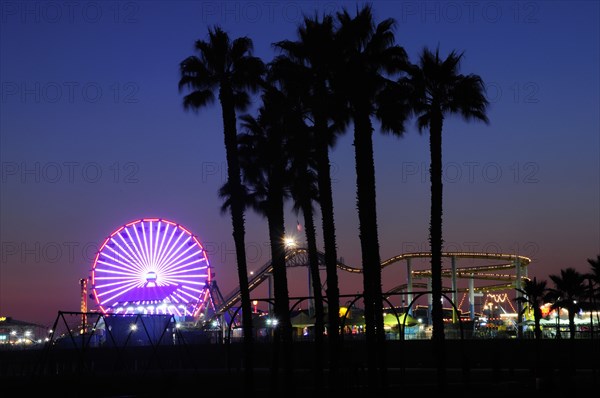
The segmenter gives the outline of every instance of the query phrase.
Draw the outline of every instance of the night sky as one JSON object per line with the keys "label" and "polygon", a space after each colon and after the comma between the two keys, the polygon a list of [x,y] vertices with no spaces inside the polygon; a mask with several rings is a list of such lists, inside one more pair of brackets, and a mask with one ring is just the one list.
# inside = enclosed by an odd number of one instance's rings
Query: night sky
{"label": "night sky", "polygon": [[[143,217],[160,217],[179,223],[198,236],[208,252],[220,288],[225,294],[237,286],[237,274],[229,214],[221,214],[217,191],[226,175],[221,113],[218,103],[197,113],[184,111],[178,86],[180,61],[194,53],[194,40],[207,38],[207,27],[219,24],[234,38],[247,35],[254,40],[255,54],[268,63],[275,54],[272,42],[293,38],[304,13],[340,11],[344,5],[354,12],[355,2],[316,1],[246,2],[156,1],[0,2],[0,102],[1,210],[0,315],[50,325],[59,311],[79,310],[79,278],[88,277],[96,250],[106,237],[121,225]],[[588,273],[588,259],[600,254],[600,60],[600,10],[598,1],[456,1],[452,2],[384,1],[373,3],[376,21],[389,17],[396,19],[396,39],[414,63],[422,47],[439,48],[443,56],[452,50],[465,51],[461,72],[479,74],[487,86],[490,125],[448,118],[444,127],[444,250],[484,251],[521,254],[533,258],[528,274],[543,280],[569,266]],[[382,260],[401,253],[428,249],[429,200],[429,153],[427,133],[420,134],[411,119],[402,138],[374,133],[380,250]],[[346,132],[331,154],[338,254],[349,265],[360,267],[352,131]],[[256,269],[270,259],[266,221],[249,212],[246,217],[249,270]],[[290,295],[306,295],[308,270],[295,268],[289,272]],[[406,282],[405,269],[400,264],[383,270],[384,290]],[[339,271],[340,289],[343,294],[362,291],[362,276]],[[290,212],[286,214],[286,230],[299,236],[296,223],[303,219]],[[459,267],[486,264],[463,259]],[[253,297],[265,297],[265,289],[254,290]]]}

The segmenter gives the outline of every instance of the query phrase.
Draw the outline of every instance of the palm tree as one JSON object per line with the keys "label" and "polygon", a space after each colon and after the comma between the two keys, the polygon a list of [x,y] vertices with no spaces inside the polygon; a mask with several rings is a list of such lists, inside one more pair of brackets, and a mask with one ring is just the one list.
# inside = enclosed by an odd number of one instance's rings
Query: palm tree
{"label": "palm tree", "polygon": [[332,15],[326,15],[321,18],[317,16],[304,18],[303,23],[297,29],[298,41],[286,40],[274,43],[275,47],[283,52],[278,59],[278,63],[293,71],[294,78],[304,86],[305,93],[302,97],[305,121],[313,128],[319,198],[322,222],[326,276],[326,290],[328,313],[329,365],[330,384],[335,385],[339,363],[340,350],[339,322],[339,291],[337,271],[337,255],[329,148],[334,145],[336,135],[343,131],[348,118],[331,88],[331,77],[338,60],[338,50],[334,36],[334,21]]}
{"label": "palm tree", "polygon": [[523,287],[516,289],[524,295],[514,299],[523,303],[533,310],[534,320],[535,325],[534,330],[535,339],[542,339],[542,334],[540,326],[540,321],[543,316],[541,308],[546,301],[547,295],[547,282],[544,280],[538,282],[535,277],[532,279],[525,279]]}
{"label": "palm tree", "polygon": [[[597,259],[588,258],[587,261],[591,268],[591,272],[586,275],[590,283],[589,288],[589,294],[591,301],[591,307],[592,311],[596,311],[597,318],[597,323],[600,323],[600,316],[598,315],[597,302],[600,298],[600,255],[597,255]],[[592,324],[590,328],[592,334],[594,329]],[[590,313],[590,319],[593,317]]]}
{"label": "palm tree", "polygon": [[249,37],[241,37],[232,41],[226,32],[217,26],[208,30],[208,41],[198,40],[194,43],[197,55],[189,56],[180,63],[180,77],[179,86],[180,91],[186,88],[191,91],[183,98],[183,105],[186,110],[198,111],[214,102],[216,90],[221,105],[228,174],[227,182],[231,195],[231,215],[241,297],[244,340],[245,379],[248,391],[253,391],[252,376],[253,371],[252,356],[253,342],[252,317],[245,249],[244,191],[241,182],[239,163],[237,153],[237,145],[236,110],[244,110],[250,103],[249,93],[255,92],[258,88],[266,67],[259,58],[252,56],[253,44]]}
{"label": "palm tree", "polygon": [[[363,271],[364,305],[367,345],[371,347],[368,351],[369,375],[370,385],[374,386],[380,383],[385,387],[385,334],[384,330],[381,277],[381,264],[377,226],[375,172],[372,135],[373,127],[372,117],[378,116],[376,102],[381,92],[392,82],[387,76],[399,73],[407,63],[406,53],[403,48],[395,44],[393,29],[395,21],[391,17],[375,24],[371,6],[367,5],[356,11],[356,16],[351,16],[346,9],[336,15],[339,25],[336,37],[342,52],[334,81],[334,89],[347,99],[346,105],[353,121],[356,177],[357,181],[357,202]],[[397,134],[403,133],[403,123],[397,123],[393,132]],[[383,379],[376,381],[379,374]],[[387,127],[393,124],[384,123]]]}
{"label": "palm tree", "polygon": [[409,93],[408,101],[416,117],[419,131],[429,128],[430,150],[431,162],[430,166],[431,200],[429,237],[431,253],[432,309],[431,315],[432,319],[434,349],[437,355],[439,384],[443,388],[446,382],[445,373],[444,323],[443,319],[442,296],[442,209],[443,197],[442,174],[442,136],[444,117],[449,114],[459,114],[466,120],[477,120],[489,123],[486,113],[488,102],[484,95],[485,89],[482,79],[477,75],[464,75],[459,73],[460,63],[464,54],[453,51],[444,59],[440,59],[439,48],[433,54],[428,48],[424,48],[420,56],[418,65],[409,66],[409,77],[400,81],[400,85]]}
{"label": "palm tree", "polygon": [[591,271],[586,275],[591,283],[590,292],[589,292],[592,299],[596,299],[600,298],[600,255],[598,255],[596,259],[588,258],[587,261],[591,268]]}
{"label": "palm tree", "polygon": [[597,255],[596,259],[588,258],[587,261],[590,266],[591,266],[591,272],[590,272],[589,276],[593,281],[596,284],[600,285],[600,255]]}
{"label": "palm tree", "polygon": [[[284,197],[287,196],[288,162],[284,149],[287,135],[298,125],[296,121],[301,120],[294,112],[286,95],[272,85],[267,85],[262,96],[263,104],[259,109],[257,118],[247,115],[242,116],[242,128],[246,131],[239,138],[240,162],[245,183],[251,190],[255,210],[267,218],[270,242],[274,285],[274,313],[279,325],[275,330],[276,341],[273,371],[274,388],[279,388],[278,377],[278,354],[277,345],[282,345],[285,374],[291,376],[292,367],[291,328],[286,263],[286,250],[284,242],[285,229],[284,216]],[[288,379],[284,385],[290,385]]]}
{"label": "palm tree", "polygon": [[449,114],[458,114],[468,121],[475,120],[489,123],[486,113],[488,102],[484,94],[484,84],[481,78],[475,74],[464,75],[459,73],[460,63],[464,54],[453,51],[443,60],[437,48],[434,54],[426,47],[420,55],[419,63],[410,67],[409,78],[400,82],[410,94],[408,99],[417,118],[418,128],[421,133],[427,127],[429,131],[431,164],[430,169],[431,194],[430,235],[432,282],[432,308],[433,340],[439,342],[444,340],[443,310],[441,301],[442,285],[441,271],[442,267],[442,207],[443,197],[442,174],[442,136],[444,117]]}
{"label": "palm tree", "polygon": [[300,116],[293,124],[295,128],[292,128],[285,144],[285,154],[289,162],[289,176],[288,181],[290,193],[293,200],[293,211],[297,214],[302,212],[303,216],[312,289],[311,293],[313,297],[312,304],[314,309],[315,325],[314,331],[315,345],[315,385],[318,390],[322,384],[323,368],[324,327],[324,305],[317,247],[316,232],[313,202],[319,202],[317,179],[314,129],[306,125],[302,115],[302,100],[304,85],[302,79],[298,79],[294,72],[295,68],[288,68],[289,64],[282,58],[272,63],[272,69],[280,75],[281,83],[285,85],[288,96],[293,96],[297,106],[296,114]]}
{"label": "palm tree", "polygon": [[548,276],[554,282],[555,288],[549,289],[553,302],[552,308],[559,310],[564,307],[568,312],[570,338],[574,340],[576,330],[574,318],[581,308],[581,303],[586,295],[586,288],[584,283],[586,279],[586,275],[580,273],[573,268],[569,267],[560,271],[560,275],[553,274]]}

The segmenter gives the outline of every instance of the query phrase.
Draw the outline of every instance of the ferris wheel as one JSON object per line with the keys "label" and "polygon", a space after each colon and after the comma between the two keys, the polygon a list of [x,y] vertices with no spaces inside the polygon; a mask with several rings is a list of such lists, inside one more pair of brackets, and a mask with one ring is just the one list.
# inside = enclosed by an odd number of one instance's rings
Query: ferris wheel
{"label": "ferris wheel", "polygon": [[209,293],[207,288],[211,279],[211,269],[206,252],[197,237],[181,225],[164,219],[152,218],[143,218],[121,226],[104,241],[95,257],[91,273],[92,295],[102,313],[131,314],[167,314],[179,316],[197,316],[201,309],[206,305]]}

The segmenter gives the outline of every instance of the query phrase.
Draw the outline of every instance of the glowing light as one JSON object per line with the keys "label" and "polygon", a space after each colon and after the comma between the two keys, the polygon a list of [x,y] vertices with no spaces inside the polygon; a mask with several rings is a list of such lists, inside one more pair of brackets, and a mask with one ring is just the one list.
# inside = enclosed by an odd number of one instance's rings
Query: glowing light
{"label": "glowing light", "polygon": [[209,285],[212,274],[207,255],[199,240],[183,227],[173,222],[156,218],[148,218],[131,222],[121,226],[108,237],[95,257],[92,269],[92,295],[103,313],[122,311],[133,313],[135,308],[138,313],[165,313],[177,315],[197,315],[205,304],[208,292],[205,287]]}
{"label": "glowing light", "polygon": [[294,237],[284,237],[284,244],[287,249],[292,249],[296,247],[296,242]]}

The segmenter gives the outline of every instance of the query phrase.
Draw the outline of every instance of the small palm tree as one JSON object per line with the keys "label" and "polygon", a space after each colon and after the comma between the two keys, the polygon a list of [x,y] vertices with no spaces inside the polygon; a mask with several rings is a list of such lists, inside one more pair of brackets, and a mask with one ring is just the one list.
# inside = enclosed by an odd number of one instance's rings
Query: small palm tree
{"label": "small palm tree", "polygon": [[587,290],[585,286],[586,275],[580,273],[573,268],[569,267],[560,271],[560,275],[553,274],[549,276],[554,283],[555,287],[548,290],[554,300],[552,308],[559,310],[561,308],[567,309],[568,313],[570,338],[574,340],[576,329],[574,320],[576,315],[581,309],[581,304],[585,297]]}
{"label": "small palm tree", "polygon": [[232,223],[240,288],[244,337],[245,383],[249,392],[253,392],[253,378],[252,349],[253,343],[252,316],[245,249],[244,190],[241,183],[240,170],[237,152],[237,123],[236,110],[244,110],[251,103],[249,94],[257,91],[266,67],[259,58],[252,56],[253,44],[249,37],[241,37],[232,41],[227,33],[218,26],[208,29],[208,40],[197,40],[194,45],[198,55],[189,56],[180,63],[180,71],[179,90],[190,89],[189,93],[183,97],[183,105],[186,110],[198,111],[213,103],[217,91],[222,113],[224,140],[226,152],[228,175],[227,183],[230,194]]}
{"label": "small palm tree", "polygon": [[[597,259],[588,258],[587,261],[591,268],[591,272],[587,274],[587,276],[589,283],[589,295],[591,307],[592,311],[596,311],[596,323],[600,325],[600,317],[597,306],[600,299],[600,254],[595,258]],[[592,323],[591,328],[593,334],[593,325]],[[590,319],[593,317],[590,315]]]}
{"label": "small palm tree", "polygon": [[524,282],[523,288],[516,288],[523,296],[514,299],[526,305],[533,310],[534,320],[535,325],[534,330],[535,339],[542,339],[542,332],[540,326],[540,321],[543,316],[541,308],[546,301],[547,295],[547,282],[544,280],[538,282],[535,277],[532,279],[526,279]]}

